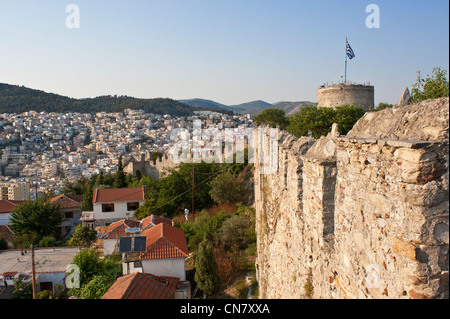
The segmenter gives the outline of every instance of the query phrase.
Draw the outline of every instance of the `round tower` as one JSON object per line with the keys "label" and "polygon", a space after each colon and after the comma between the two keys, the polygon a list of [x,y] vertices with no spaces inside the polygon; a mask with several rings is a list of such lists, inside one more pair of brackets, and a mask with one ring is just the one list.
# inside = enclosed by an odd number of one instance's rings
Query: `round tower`
{"label": "round tower", "polygon": [[327,86],[323,85],[317,90],[318,107],[330,107],[335,108],[346,104],[365,107],[363,108],[367,110],[374,110],[374,86],[362,84],[341,84],[343,83]]}

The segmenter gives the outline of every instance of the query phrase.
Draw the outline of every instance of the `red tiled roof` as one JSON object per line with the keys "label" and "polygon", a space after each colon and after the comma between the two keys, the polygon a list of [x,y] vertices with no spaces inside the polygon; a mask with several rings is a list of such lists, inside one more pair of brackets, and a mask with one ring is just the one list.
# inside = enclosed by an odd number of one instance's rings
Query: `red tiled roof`
{"label": "red tiled roof", "polygon": [[179,287],[178,285],[180,278],[164,276],[156,276],[152,274],[137,272],[126,276],[118,278],[116,281],[103,296],[102,299],[174,299],[175,290]]}
{"label": "red tiled roof", "polygon": [[12,200],[0,200],[0,213],[8,213],[12,212],[15,208],[26,201]]}
{"label": "red tiled roof", "polygon": [[65,208],[80,207],[83,200],[83,196],[62,193],[61,195],[54,197],[50,200],[51,203],[58,202],[60,203],[61,207],[61,208]]}
{"label": "red tiled roof", "polygon": [[150,227],[152,227],[161,223],[165,223],[169,225],[172,225],[172,223],[170,219],[162,217],[155,215],[150,215],[142,220],[141,225],[141,231],[143,231]]}
{"label": "red tiled roof", "polygon": [[139,188],[132,188],[110,189],[95,189],[93,196],[93,203],[108,202],[133,201],[141,201],[145,200],[145,194],[146,190],[144,186]]}
{"label": "red tiled roof", "polygon": [[185,237],[184,232],[181,228],[174,227],[165,223],[161,223],[144,231],[142,235],[146,237],[146,243],[147,251],[140,254],[140,259],[153,259],[170,258],[187,257],[189,254]]}
{"label": "red tiled roof", "polygon": [[0,236],[4,238],[7,242],[8,241],[12,242],[14,238],[14,234],[13,232],[8,225],[0,225]]}
{"label": "red tiled roof", "polygon": [[135,228],[139,227],[140,223],[139,221],[131,220],[120,220],[120,221],[110,224],[105,232],[103,237],[101,238],[104,239],[115,239],[119,237],[123,237],[125,235],[127,227],[128,228]]}

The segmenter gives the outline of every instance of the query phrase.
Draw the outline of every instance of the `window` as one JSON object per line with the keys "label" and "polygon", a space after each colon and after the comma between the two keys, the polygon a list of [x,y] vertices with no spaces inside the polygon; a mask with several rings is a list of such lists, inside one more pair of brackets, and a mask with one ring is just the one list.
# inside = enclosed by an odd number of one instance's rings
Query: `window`
{"label": "window", "polygon": [[134,266],[133,264],[134,268],[142,268],[142,265],[141,261],[134,261]]}
{"label": "window", "polygon": [[65,212],[65,218],[73,218],[73,212]]}
{"label": "window", "polygon": [[128,203],[127,204],[127,211],[134,211],[138,209],[139,207],[139,202],[130,202]]}
{"label": "window", "polygon": [[102,212],[114,212],[114,204],[102,204]]}

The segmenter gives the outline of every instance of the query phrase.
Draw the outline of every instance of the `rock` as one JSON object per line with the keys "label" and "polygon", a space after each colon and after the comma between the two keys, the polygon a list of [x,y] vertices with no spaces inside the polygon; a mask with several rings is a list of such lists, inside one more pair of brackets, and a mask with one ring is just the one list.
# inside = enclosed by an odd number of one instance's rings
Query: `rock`
{"label": "rock", "polygon": [[403,92],[399,101],[396,106],[407,105],[411,103],[411,96],[408,88],[406,87]]}
{"label": "rock", "polygon": [[399,255],[408,258],[412,260],[417,261],[416,256],[417,258],[416,250],[417,250],[415,246],[413,245],[414,244],[408,243],[398,238],[394,238],[392,246],[392,250]]}

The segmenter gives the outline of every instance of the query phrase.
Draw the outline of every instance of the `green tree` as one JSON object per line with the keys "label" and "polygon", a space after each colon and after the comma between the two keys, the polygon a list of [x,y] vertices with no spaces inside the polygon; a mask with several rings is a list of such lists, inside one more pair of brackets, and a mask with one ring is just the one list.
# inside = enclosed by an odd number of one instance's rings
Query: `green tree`
{"label": "green tree", "polygon": [[126,188],[127,186],[126,180],[126,176],[123,170],[123,168],[122,155],[120,155],[118,159],[118,167],[115,180],[114,187],[117,188]]}
{"label": "green tree", "polygon": [[336,113],[334,119],[334,123],[338,123],[338,130],[340,134],[345,135],[350,131],[358,120],[363,117],[366,112],[363,107],[359,106],[349,105],[344,105],[336,107]]}
{"label": "green tree", "polygon": [[208,185],[212,188],[209,192],[212,198],[217,204],[230,203],[234,203],[240,200],[242,197],[244,189],[243,184],[239,179],[229,172],[225,172],[215,177]]}
{"label": "green tree", "polygon": [[411,96],[411,101],[414,103],[429,99],[433,99],[443,97],[449,97],[449,82],[447,78],[447,70],[443,69],[440,67],[434,67],[432,73],[431,77],[429,74],[426,78],[422,78],[421,72],[419,71],[416,73],[418,74],[416,83],[412,85]]}
{"label": "green tree", "polygon": [[0,235],[0,250],[4,250],[9,249],[9,248],[8,244],[5,238]]}
{"label": "green tree", "polygon": [[56,239],[52,236],[45,236],[39,241],[38,246],[41,247],[55,247],[56,245]]}
{"label": "green tree", "polygon": [[97,235],[96,231],[87,226],[77,225],[75,232],[69,240],[68,239],[67,245],[72,246],[79,246],[90,247],[92,243],[96,241],[97,237]]}
{"label": "green tree", "polygon": [[62,220],[62,216],[59,204],[52,204],[49,200],[45,201],[39,199],[35,201],[28,201],[16,207],[11,214],[10,217],[11,228],[17,236],[18,235],[36,233],[41,238],[47,236],[51,236],[55,237],[58,233],[58,226],[60,226]]}
{"label": "green tree", "polygon": [[237,215],[233,215],[232,217],[224,221],[220,229],[219,234],[219,240],[224,244],[228,246],[240,246],[246,240],[248,227],[249,227],[249,221],[247,217]]}
{"label": "green tree", "polygon": [[13,280],[14,285],[14,289],[12,293],[12,298],[15,299],[32,299],[33,297],[33,291],[32,284],[31,282],[25,283],[19,278],[17,278]]}
{"label": "green tree", "polygon": [[80,285],[81,287],[88,283],[97,274],[98,274],[101,269],[101,261],[97,253],[95,250],[89,249],[83,249],[76,254],[74,258],[72,263],[78,266],[80,270]]}
{"label": "green tree", "polygon": [[280,129],[286,129],[286,128],[289,123],[284,110],[282,110],[274,108],[268,108],[264,110],[259,114],[254,116],[253,118],[255,122],[259,125],[266,125],[274,128],[276,127],[280,127]]}
{"label": "green tree", "polygon": [[334,108],[311,106],[309,105],[305,107],[298,113],[289,118],[290,125],[289,125],[288,130],[298,137],[307,136],[311,133],[313,137],[317,139],[328,134],[331,130],[334,123],[338,123],[338,129],[340,134],[345,135],[352,129],[354,125],[366,112],[362,106],[345,105]]}
{"label": "green tree", "polygon": [[296,114],[289,118],[289,122],[290,122],[288,130],[292,132],[295,136],[299,137],[304,136],[308,136],[310,132],[315,139],[319,138],[322,136],[326,136],[331,130],[336,115],[336,111],[332,108],[318,108],[317,106],[306,105],[308,106],[303,107],[300,112]]}
{"label": "green tree", "polygon": [[200,244],[197,253],[195,257],[195,274],[194,279],[198,285],[201,290],[206,294],[210,295],[216,292],[220,287],[220,278],[218,274],[218,268],[212,245],[212,243],[205,238]]}
{"label": "green tree", "polygon": [[115,279],[110,276],[100,275],[95,275],[86,285],[82,287],[80,294],[80,299],[101,299],[102,297],[112,285]]}

